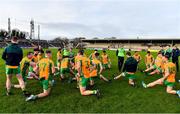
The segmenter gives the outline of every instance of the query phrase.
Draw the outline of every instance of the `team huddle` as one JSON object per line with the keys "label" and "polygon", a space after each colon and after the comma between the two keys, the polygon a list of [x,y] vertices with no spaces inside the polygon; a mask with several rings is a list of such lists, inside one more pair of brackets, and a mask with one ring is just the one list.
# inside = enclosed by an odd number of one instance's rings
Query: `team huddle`
{"label": "team huddle", "polygon": [[[101,95],[99,89],[91,89],[94,85],[96,79],[100,79],[110,84],[111,80],[102,75],[102,72],[108,69],[111,69],[111,61],[105,49],[100,53],[96,50],[88,57],[85,53],[83,49],[81,49],[75,54],[71,48],[59,48],[57,54],[56,59],[56,63],[53,62],[52,57],[52,53],[49,49],[44,52],[41,47],[34,48],[34,52],[28,52],[26,56],[23,59],[23,53],[22,49],[18,45],[18,39],[15,37],[12,38],[12,44],[5,48],[2,57],[6,62],[6,78],[7,76],[6,84],[6,93],[8,96],[12,94],[11,92],[11,88],[21,88],[23,93],[26,97],[26,101],[36,100],[36,99],[45,97],[49,95],[53,86],[55,86],[55,79],[59,78],[62,82],[67,79],[70,84],[73,80],[77,82],[77,87],[80,91],[80,94],[84,96],[89,95],[96,95],[98,99]],[[125,52],[124,48],[119,48],[117,54],[119,56],[118,61],[118,67],[120,72],[122,65],[123,69],[119,76],[114,77],[115,80],[121,77],[127,77],[129,80],[129,84],[134,87],[136,86],[136,71],[139,70],[143,73],[148,76],[156,74],[161,74],[163,77],[151,83],[146,84],[142,80],[142,87],[147,88],[152,87],[159,84],[165,84],[167,87],[166,92],[172,94],[177,94],[180,98],[180,92],[173,89],[175,83],[176,69],[176,65],[169,61],[170,57],[167,51],[163,52],[162,50],[158,52],[156,59],[151,55],[150,51],[148,51],[144,61],[146,65],[146,69],[142,70],[138,69],[138,65],[142,60],[141,55],[136,51],[132,57],[130,52]],[[39,80],[43,88],[43,92],[36,95],[34,95],[28,92],[26,86],[29,79],[34,79]],[[16,76],[20,84],[12,84],[11,81],[13,75],[17,75]],[[127,58],[124,64],[123,63],[125,54]]]}

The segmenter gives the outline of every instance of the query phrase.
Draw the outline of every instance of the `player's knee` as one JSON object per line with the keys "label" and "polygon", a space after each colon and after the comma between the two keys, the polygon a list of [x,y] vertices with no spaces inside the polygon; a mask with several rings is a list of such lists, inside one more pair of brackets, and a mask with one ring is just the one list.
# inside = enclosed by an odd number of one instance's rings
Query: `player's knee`
{"label": "player's knee", "polygon": [[170,94],[172,92],[170,90],[166,90],[166,92]]}
{"label": "player's knee", "polygon": [[85,95],[85,91],[80,91],[81,95],[85,96],[83,95]]}

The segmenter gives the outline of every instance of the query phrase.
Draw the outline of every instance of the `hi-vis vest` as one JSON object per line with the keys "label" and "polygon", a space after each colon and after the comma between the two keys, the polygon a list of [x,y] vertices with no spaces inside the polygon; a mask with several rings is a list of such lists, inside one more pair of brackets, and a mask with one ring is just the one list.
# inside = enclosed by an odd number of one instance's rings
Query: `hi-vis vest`
{"label": "hi-vis vest", "polygon": [[118,51],[118,56],[123,57],[125,56],[125,52],[124,48],[119,48]]}

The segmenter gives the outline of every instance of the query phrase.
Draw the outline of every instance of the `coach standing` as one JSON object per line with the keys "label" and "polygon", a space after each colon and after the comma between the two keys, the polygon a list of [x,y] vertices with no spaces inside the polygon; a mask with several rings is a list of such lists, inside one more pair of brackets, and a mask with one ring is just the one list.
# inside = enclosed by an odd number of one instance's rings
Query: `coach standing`
{"label": "coach standing", "polygon": [[6,87],[7,91],[6,93],[8,96],[11,95],[11,82],[13,74],[16,75],[17,78],[19,82],[19,86],[20,85],[24,95],[26,94],[25,87],[25,85],[23,79],[21,75],[20,67],[19,64],[20,66],[20,61],[21,61],[23,57],[23,53],[22,49],[18,46],[18,38],[16,37],[12,37],[11,42],[11,44],[6,47],[2,55],[2,59],[6,62]]}
{"label": "coach standing", "polygon": [[118,56],[118,69],[120,73],[124,62],[125,50],[123,47],[123,46],[116,51],[116,56]]}
{"label": "coach standing", "polygon": [[177,73],[179,71],[179,67],[178,58],[180,54],[180,52],[178,48],[176,47],[178,46],[174,46],[173,50],[172,51],[172,62],[176,64]]}

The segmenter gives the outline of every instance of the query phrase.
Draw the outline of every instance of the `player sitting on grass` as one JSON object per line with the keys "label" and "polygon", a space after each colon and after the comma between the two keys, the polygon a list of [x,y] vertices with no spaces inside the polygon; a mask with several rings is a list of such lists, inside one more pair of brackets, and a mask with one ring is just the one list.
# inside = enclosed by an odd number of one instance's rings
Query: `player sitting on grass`
{"label": "player sitting on grass", "polygon": [[147,56],[146,54],[145,59],[146,69],[147,69],[153,66],[154,60],[153,56],[151,55],[150,51],[147,51]]}
{"label": "player sitting on grass", "polygon": [[[33,66],[29,66],[28,78],[27,76],[28,79],[33,79],[34,78],[38,79],[38,75],[37,77],[35,70],[34,72],[35,67]],[[35,48],[34,50],[34,54],[32,59],[32,63],[33,62],[37,64],[39,60],[38,59],[39,48]]]}
{"label": "player sitting on grass", "polygon": [[97,53],[99,52],[95,53],[95,58],[91,61],[92,67],[93,67],[91,72],[90,75],[91,79],[90,77],[90,84],[91,86],[94,85],[94,78],[98,77],[99,78],[107,82],[109,82],[109,80],[102,75],[103,68],[102,64],[98,58],[99,58],[99,53]]}
{"label": "player sitting on grass", "polygon": [[170,62],[168,62],[169,57],[166,55],[164,57],[163,55],[163,60],[165,64],[165,68],[164,66],[165,71],[162,78],[159,79],[153,82],[146,85],[143,81],[142,84],[145,89],[146,88],[154,87],[156,85],[161,85],[165,84],[167,86],[166,91],[167,93],[172,94],[177,94],[180,98],[180,91],[173,90],[173,88],[175,84],[175,83],[176,67],[174,63]]}
{"label": "player sitting on grass", "polygon": [[[29,66],[33,66],[36,65],[33,61],[32,63],[33,53],[34,52],[28,52],[26,57],[23,58],[20,64],[21,74],[23,78],[23,80],[26,86],[27,82],[27,78],[29,70]],[[20,88],[20,85],[11,85],[16,88]]]}
{"label": "player sitting on grass", "polygon": [[40,82],[43,88],[43,93],[41,93],[37,95],[31,95],[30,97],[26,98],[26,101],[34,100],[36,99],[45,97],[49,95],[51,90],[52,82],[52,77],[55,71],[55,69],[53,61],[51,59],[52,55],[50,50],[46,50],[46,57],[40,60],[37,65],[36,70],[38,73],[39,71]]}
{"label": "player sitting on grass", "polygon": [[106,69],[110,69],[111,67],[111,62],[109,57],[108,56],[108,55],[104,49],[102,56],[101,54],[102,61],[101,59],[103,67],[104,71]]}
{"label": "player sitting on grass", "polygon": [[154,70],[152,72],[147,75],[151,75],[158,74],[162,73],[163,63],[162,57],[162,53],[160,52],[158,52],[158,54],[155,60],[155,64],[149,68],[142,72],[148,73],[146,72],[148,72],[152,70]]}
{"label": "player sitting on grass", "polygon": [[86,88],[88,84],[90,76],[90,59],[86,57],[83,57],[83,50],[80,50],[79,52],[81,58],[82,56],[82,59],[77,62],[77,67],[78,73],[77,75],[79,79],[79,87],[81,95],[87,96],[88,95],[93,95],[93,94],[97,96],[98,98],[100,97],[100,93],[99,90],[87,90]]}
{"label": "player sitting on grass", "polygon": [[114,78],[115,80],[118,79],[123,76],[127,77],[129,80],[129,84],[133,86],[135,86],[135,78],[136,80],[135,71],[136,73],[138,63],[136,59],[133,58],[135,57],[131,57],[131,53],[129,52],[126,53],[127,59],[125,62],[123,70],[123,74],[122,72],[119,76],[117,76]]}

